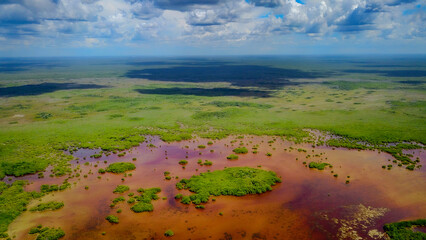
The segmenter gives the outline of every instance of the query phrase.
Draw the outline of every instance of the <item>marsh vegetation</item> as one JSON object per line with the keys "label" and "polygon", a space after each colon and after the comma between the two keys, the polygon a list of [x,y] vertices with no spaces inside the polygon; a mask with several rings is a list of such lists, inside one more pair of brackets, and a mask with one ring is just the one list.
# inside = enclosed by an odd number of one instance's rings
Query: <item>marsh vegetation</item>
{"label": "marsh vegetation", "polygon": [[[278,58],[229,58],[212,61],[181,59],[170,59],[146,65],[130,64],[128,60],[87,59],[86,65],[69,59],[63,67],[50,69],[26,68],[11,72],[0,72],[0,210],[0,234],[5,234],[13,220],[26,211],[31,201],[47,194],[60,196],[68,191],[84,190],[86,194],[96,194],[101,186],[91,184],[92,174],[98,172],[96,181],[100,184],[110,181],[113,185],[108,192],[123,181],[135,184],[124,173],[135,170],[133,178],[145,168],[159,167],[154,163],[145,165],[145,157],[126,150],[146,146],[146,151],[155,153],[167,146],[161,142],[147,141],[153,136],[158,136],[166,142],[205,138],[196,143],[186,142],[187,150],[197,149],[196,153],[173,156],[172,152],[164,158],[176,159],[187,158],[178,164],[174,163],[156,173],[164,184],[175,184],[175,177],[202,172],[199,180],[195,177],[178,181],[175,188],[191,190],[191,194],[175,195],[184,204],[194,203],[199,208],[214,195],[236,195],[270,188],[252,181],[253,188],[221,190],[222,185],[218,183],[219,189],[204,188],[206,178],[217,184],[216,173],[226,179],[227,174],[215,172],[224,166],[261,166],[265,169],[271,169],[268,163],[255,161],[265,160],[273,162],[275,158],[287,159],[277,143],[281,140],[302,146],[284,146],[286,154],[298,153],[298,159],[306,158],[309,168],[326,169],[325,161],[336,164],[311,152],[311,146],[321,149],[331,147],[338,151],[342,149],[375,150],[391,160],[374,164],[383,174],[399,174],[399,169],[413,176],[421,175],[424,157],[421,153],[426,143],[426,127],[424,123],[426,104],[424,100],[426,62],[423,58],[409,59],[404,58],[386,59],[320,57],[307,59]],[[139,196],[117,197],[116,204],[122,204],[123,197],[137,211],[153,211],[153,206],[150,199],[142,191]],[[263,143],[249,143],[250,135],[273,136]],[[345,183],[347,173],[337,171],[335,182]],[[235,137],[225,150],[221,140],[234,135]],[[351,172],[351,184],[345,187],[352,187],[359,179]],[[113,192],[120,194],[130,190],[124,185]],[[23,178],[35,182],[34,187],[18,180]],[[200,153],[208,159],[194,164]],[[162,174],[165,170],[173,172],[173,176]],[[240,156],[244,161],[226,161],[227,154],[229,160],[236,160]],[[253,146],[251,152],[260,154],[247,154],[249,146]],[[199,168],[199,172],[191,172],[194,166]],[[75,168],[76,160],[82,169]],[[106,160],[113,162],[108,167]],[[57,213],[65,212],[68,206]]]}
{"label": "marsh vegetation", "polygon": [[135,164],[126,162],[119,162],[117,163],[113,163],[108,166],[105,170],[106,172],[119,173],[124,173],[128,171],[130,171],[136,169],[136,168]]}
{"label": "marsh vegetation", "polygon": [[235,196],[243,196],[249,194],[260,194],[272,190],[272,186],[282,181],[274,172],[251,168],[245,167],[235,167],[231,168],[227,168],[223,170],[218,170],[211,172],[202,173],[199,175],[195,175],[188,179],[182,179],[177,186],[178,189],[187,189],[195,194],[189,196],[177,196],[174,198],[179,199],[182,197],[181,202],[185,204],[191,202],[195,204],[205,203],[209,201],[210,196],[230,195]]}

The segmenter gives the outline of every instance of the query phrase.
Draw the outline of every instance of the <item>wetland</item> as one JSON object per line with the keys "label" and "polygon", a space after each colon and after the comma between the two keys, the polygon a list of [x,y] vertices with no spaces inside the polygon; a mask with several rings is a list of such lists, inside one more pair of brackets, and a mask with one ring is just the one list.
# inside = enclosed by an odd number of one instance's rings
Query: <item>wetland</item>
{"label": "wetland", "polygon": [[426,141],[425,58],[401,56],[396,58],[351,56],[347,57],[259,57],[173,58],[88,58],[83,60],[69,58],[25,60],[36,64],[23,65],[8,59],[0,59],[4,70],[0,72],[0,214],[0,238],[23,239],[118,239],[257,239],[386,239],[389,235],[393,239],[424,237],[423,229],[426,215],[426,177],[424,145]]}

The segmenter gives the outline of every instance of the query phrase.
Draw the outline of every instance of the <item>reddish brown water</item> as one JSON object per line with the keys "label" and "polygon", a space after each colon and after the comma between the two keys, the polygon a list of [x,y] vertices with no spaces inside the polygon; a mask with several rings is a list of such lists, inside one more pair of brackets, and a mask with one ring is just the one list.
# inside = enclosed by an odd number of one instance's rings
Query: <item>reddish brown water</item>
{"label": "reddish brown water", "polygon": [[[148,148],[146,143],[129,151],[123,158],[113,155],[94,160],[87,157],[95,152],[91,150],[81,150],[73,155],[80,157],[82,173],[80,178],[71,179],[72,188],[43,197],[42,202],[52,200],[65,202],[65,207],[61,210],[40,213],[26,212],[17,218],[9,227],[9,234],[19,239],[35,239],[27,231],[36,225],[61,227],[66,233],[65,239],[164,239],[164,232],[168,229],[172,229],[176,235],[172,239],[355,239],[359,237],[366,239],[381,239],[382,225],[388,222],[410,219],[422,218],[426,217],[426,174],[424,170],[409,171],[395,166],[392,170],[384,170],[380,166],[389,164],[390,155],[371,151],[358,151],[342,149],[314,148],[304,144],[298,145],[278,139],[272,144],[268,143],[273,137],[255,137],[247,136],[232,144],[233,137],[215,142],[212,146],[207,146],[207,140],[203,139],[173,143],[165,143],[155,137],[149,137],[151,143],[158,148]],[[195,209],[193,205],[184,205],[173,199],[178,192],[189,194],[186,190],[179,191],[174,187],[177,181],[208,170],[215,170],[233,166],[259,167],[263,169],[275,171],[282,179],[282,183],[278,184],[269,193],[239,197],[225,196],[215,197],[216,201],[207,203],[204,210]],[[153,201],[154,211],[150,213],[133,213],[126,202],[119,203],[113,210],[109,207],[111,200],[120,195],[111,193],[118,184],[128,185],[133,193],[139,188],[161,187],[160,200]],[[117,161],[135,162],[137,168],[122,182],[123,174],[98,174],[96,169]],[[230,161],[225,158],[238,146],[241,140],[249,150],[254,144],[259,144],[259,152],[240,155],[238,160]],[[26,177],[33,182],[26,190],[39,190],[41,184],[60,184],[64,178],[51,178],[37,179],[33,177]],[[333,168],[320,171],[307,168],[301,163],[320,160],[333,164]],[[105,217],[110,214],[120,217],[120,223],[113,225],[106,221]],[[200,166],[196,163],[198,159],[207,159],[213,162],[213,166]],[[172,176],[180,179],[164,180],[163,171],[170,171]],[[179,160],[187,158],[189,162],[184,170],[178,163]],[[426,158],[424,152],[420,151],[415,153],[423,162]],[[318,157],[306,158],[307,154],[313,155],[323,153]],[[296,151],[297,148],[307,149],[307,153]],[[86,178],[82,176],[90,171],[95,172]],[[200,144],[206,145],[207,149],[197,149]],[[36,205],[40,201],[33,201],[29,207]],[[91,162],[89,166],[83,166],[83,162]],[[271,157],[265,156],[267,152],[273,153]],[[117,209],[122,209],[121,213],[116,213]],[[88,160],[81,160],[86,155]],[[138,161],[131,161],[135,156]],[[349,178],[350,184],[344,183]],[[289,151],[290,145],[295,149]],[[349,225],[352,229],[344,228]],[[337,173],[338,177],[332,177]]]}

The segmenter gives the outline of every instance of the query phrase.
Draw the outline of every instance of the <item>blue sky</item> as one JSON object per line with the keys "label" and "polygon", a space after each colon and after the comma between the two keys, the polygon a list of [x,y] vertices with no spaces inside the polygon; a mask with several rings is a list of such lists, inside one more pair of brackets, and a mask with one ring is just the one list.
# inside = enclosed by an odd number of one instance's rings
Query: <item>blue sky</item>
{"label": "blue sky", "polygon": [[232,55],[283,54],[384,54],[407,53],[426,54],[426,2],[422,0],[0,0],[0,56],[6,57],[21,56],[100,56],[135,55],[161,56],[174,55]]}

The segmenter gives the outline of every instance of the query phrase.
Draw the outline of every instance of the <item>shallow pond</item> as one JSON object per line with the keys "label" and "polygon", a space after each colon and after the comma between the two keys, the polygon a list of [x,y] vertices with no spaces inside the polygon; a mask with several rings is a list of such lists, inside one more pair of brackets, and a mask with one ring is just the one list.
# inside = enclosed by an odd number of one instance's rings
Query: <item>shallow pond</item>
{"label": "shallow pond", "polygon": [[[81,177],[70,179],[71,188],[61,192],[56,192],[43,197],[42,202],[54,200],[65,202],[65,207],[59,210],[39,213],[24,212],[9,226],[9,233],[19,239],[35,239],[27,231],[37,225],[60,227],[66,232],[65,239],[165,239],[164,232],[171,228],[176,235],[171,239],[358,239],[384,239],[382,228],[384,223],[409,219],[424,218],[426,214],[426,175],[425,168],[413,171],[395,166],[390,170],[382,169],[382,165],[392,164],[388,159],[392,158],[389,154],[372,151],[361,151],[320,147],[314,148],[307,144],[295,144],[280,138],[249,136],[239,139],[235,137],[214,141],[213,145],[208,145],[206,139],[167,143],[149,135],[146,142],[128,151],[123,158],[114,154],[97,159],[88,158],[97,151],[81,149],[73,154],[80,159],[72,162],[73,168],[80,164]],[[251,195],[242,197],[224,196],[214,197],[216,201],[209,201],[203,209],[195,209],[194,205],[185,205],[174,199],[176,193],[190,194],[185,190],[177,190],[174,185],[181,179],[210,170],[216,170],[233,166],[246,166],[274,171],[282,178],[282,182],[273,187],[272,191],[259,195]],[[111,208],[112,199],[122,195],[128,199],[127,194],[141,188],[158,187],[162,189],[159,200],[153,201],[154,212],[135,213],[130,210],[130,204],[122,202]],[[137,168],[127,178],[122,174],[98,174],[98,168],[105,168],[108,164],[121,161],[134,162]],[[31,181],[26,190],[39,190],[42,184],[60,184],[65,178],[49,178],[46,171],[45,178],[39,179],[35,176],[23,177]],[[241,143],[249,149],[248,154],[239,154],[239,159],[230,161],[225,158]],[[321,171],[309,168],[302,163],[320,160],[334,165]],[[120,184],[129,185],[130,191],[123,194],[112,194],[115,187]],[[112,213],[120,218],[120,224],[110,224],[104,217]],[[201,166],[196,163],[198,159],[213,161],[213,166]],[[419,156],[422,163],[426,157],[424,151],[416,151],[414,155]],[[164,180],[164,171],[170,171],[173,180]],[[185,158],[189,162],[184,169],[177,162]],[[254,145],[258,145],[257,154],[251,152]],[[36,205],[40,201],[34,200],[29,207]],[[206,149],[199,149],[197,145],[205,145]],[[116,213],[117,209],[122,209],[122,213]],[[298,147],[307,151],[299,152]],[[273,156],[265,156],[268,151]],[[152,144],[157,147],[147,147]]]}

